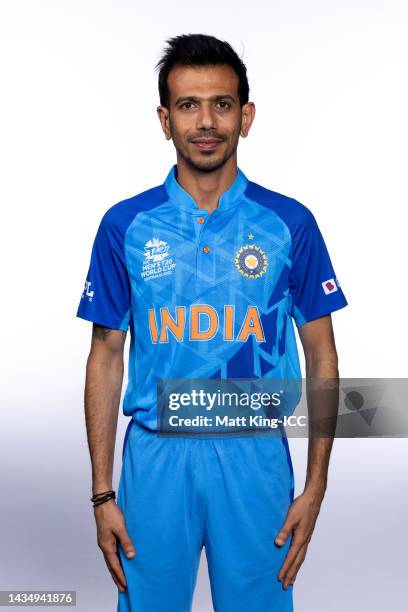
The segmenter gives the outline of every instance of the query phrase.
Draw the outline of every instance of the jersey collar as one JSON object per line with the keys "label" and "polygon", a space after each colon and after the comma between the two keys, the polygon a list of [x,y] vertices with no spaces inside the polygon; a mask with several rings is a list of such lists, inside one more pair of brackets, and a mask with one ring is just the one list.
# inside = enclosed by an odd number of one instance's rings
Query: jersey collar
{"label": "jersey collar", "polygon": [[[168,194],[170,200],[176,205],[193,214],[202,214],[203,210],[199,208],[193,197],[177,182],[177,164],[174,164],[170,170],[164,182],[164,186]],[[242,195],[247,188],[248,180],[241,169],[237,166],[237,175],[230,187],[223,193],[219,199],[217,210],[225,210],[229,209],[239,202]]]}

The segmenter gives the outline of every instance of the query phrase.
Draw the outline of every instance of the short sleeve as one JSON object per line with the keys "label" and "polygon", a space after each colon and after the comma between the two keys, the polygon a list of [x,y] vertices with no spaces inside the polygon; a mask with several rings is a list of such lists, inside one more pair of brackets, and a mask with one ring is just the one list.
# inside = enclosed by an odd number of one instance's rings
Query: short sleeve
{"label": "short sleeve", "polygon": [[290,290],[292,297],[292,315],[298,328],[307,322],[345,307],[348,303],[338,281],[324,240],[315,218],[309,209],[305,209],[307,212],[292,239],[292,266],[290,276]]}
{"label": "short sleeve", "polygon": [[127,331],[131,312],[131,296],[130,283],[125,258],[123,229],[115,221],[114,216],[109,209],[103,217],[98,228],[92,249],[90,262],[83,292],[80,299],[76,316],[109,328]]}

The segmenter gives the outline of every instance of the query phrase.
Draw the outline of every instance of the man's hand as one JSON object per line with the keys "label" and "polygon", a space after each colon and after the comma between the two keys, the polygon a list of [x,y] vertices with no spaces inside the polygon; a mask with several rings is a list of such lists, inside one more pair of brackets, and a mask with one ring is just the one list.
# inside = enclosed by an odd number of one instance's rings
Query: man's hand
{"label": "man's hand", "polygon": [[123,514],[113,499],[102,504],[98,505],[94,509],[94,513],[97,526],[97,542],[104,555],[107,566],[115,583],[120,591],[124,592],[126,588],[126,581],[117,548],[117,537],[126,555],[130,559],[137,555],[126,529]]}
{"label": "man's hand", "polygon": [[298,571],[306,556],[307,548],[311,538],[320,509],[321,503],[323,498],[323,494],[305,490],[303,493],[294,500],[290,507],[284,524],[276,537],[275,542],[279,546],[284,545],[292,530],[294,532],[289,550],[284,563],[281,568],[278,575],[278,580],[284,580],[283,587],[285,589],[295,581]]}

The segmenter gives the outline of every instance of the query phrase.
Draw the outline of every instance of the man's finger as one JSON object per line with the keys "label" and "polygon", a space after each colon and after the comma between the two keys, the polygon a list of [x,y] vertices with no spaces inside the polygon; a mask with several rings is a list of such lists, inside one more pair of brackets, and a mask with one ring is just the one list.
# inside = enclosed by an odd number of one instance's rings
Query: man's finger
{"label": "man's finger", "polygon": [[291,520],[287,519],[275,538],[275,543],[280,546],[282,546],[290,535],[295,526],[295,523]]}
{"label": "man's finger", "polygon": [[301,536],[295,534],[292,539],[290,547],[285,560],[278,574],[278,579],[282,580],[286,574],[286,573],[296,558],[305,542]]}
{"label": "man's finger", "polygon": [[136,555],[136,551],[124,525],[122,528],[118,529],[115,533],[119,540],[121,546],[127,557],[130,558],[134,557]]}
{"label": "man's finger", "polygon": [[293,584],[296,579],[299,570],[306,556],[307,544],[304,544],[301,548],[296,558],[293,562],[286,574],[285,578],[283,582],[283,588],[287,588],[291,584]]}
{"label": "man's finger", "polygon": [[109,571],[113,580],[119,591],[124,592],[125,590],[125,589],[120,583],[111,569],[108,564],[109,563],[106,563]]}
{"label": "man's finger", "polygon": [[115,576],[121,585],[126,589],[126,581],[124,573],[121,565],[120,560],[116,552],[112,551],[104,552],[105,560],[109,569]]}

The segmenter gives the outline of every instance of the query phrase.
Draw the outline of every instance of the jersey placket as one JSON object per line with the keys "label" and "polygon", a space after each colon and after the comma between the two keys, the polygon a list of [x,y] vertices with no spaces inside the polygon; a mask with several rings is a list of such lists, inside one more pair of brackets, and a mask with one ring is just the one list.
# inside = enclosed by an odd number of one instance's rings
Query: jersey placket
{"label": "jersey placket", "polygon": [[214,246],[211,236],[211,232],[208,231],[209,224],[213,222],[212,218],[216,211],[214,211],[210,214],[204,209],[193,212],[193,217],[196,229],[196,273],[195,277],[196,287],[196,292],[198,292],[210,284],[214,283],[214,259],[215,255]]}

